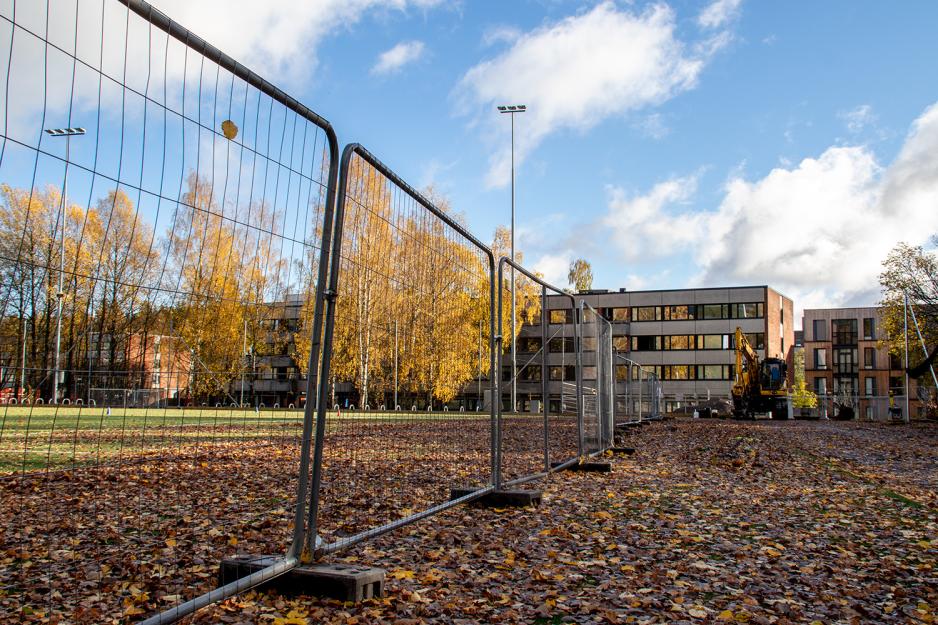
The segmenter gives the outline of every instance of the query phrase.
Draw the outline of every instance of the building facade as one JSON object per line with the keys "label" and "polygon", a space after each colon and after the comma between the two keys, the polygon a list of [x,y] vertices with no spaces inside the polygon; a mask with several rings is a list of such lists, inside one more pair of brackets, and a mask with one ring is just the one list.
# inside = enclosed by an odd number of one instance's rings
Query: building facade
{"label": "building facade", "polygon": [[[822,403],[832,404],[827,410],[840,412],[842,405],[853,409],[857,417],[863,419],[887,419],[889,407],[904,409],[905,385],[904,369],[898,358],[888,352],[883,342],[882,308],[876,307],[859,307],[854,308],[804,309],[803,324],[806,387],[822,398]],[[918,398],[917,381],[910,380],[910,412],[912,416],[920,415],[925,408]]]}
{"label": "building facade", "polygon": [[[735,330],[740,327],[761,357],[780,357],[788,360],[790,378],[794,340],[793,301],[767,286],[640,291],[618,291],[592,290],[574,295],[577,301],[583,300],[611,323],[616,362],[617,395],[624,394],[630,360],[657,375],[661,382],[663,409],[669,411],[710,398],[729,397],[735,374]],[[552,411],[559,410],[576,386],[573,315],[569,309],[569,297],[549,296],[547,306],[547,365],[548,393]],[[532,401],[541,400],[541,329],[537,318],[532,324],[522,326],[518,340],[518,410],[532,409]],[[584,385],[595,384],[596,368],[588,358],[583,362]],[[503,360],[502,380],[511,380],[510,358]],[[502,384],[503,394],[510,393],[510,384]]]}

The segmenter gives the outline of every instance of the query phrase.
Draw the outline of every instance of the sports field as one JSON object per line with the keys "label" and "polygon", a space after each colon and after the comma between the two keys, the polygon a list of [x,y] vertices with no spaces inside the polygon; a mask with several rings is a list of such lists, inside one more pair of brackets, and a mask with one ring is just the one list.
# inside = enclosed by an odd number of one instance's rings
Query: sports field
{"label": "sports field", "polygon": [[[298,440],[302,433],[303,411],[294,409],[244,409],[228,407],[170,408],[110,408],[69,405],[57,406],[7,406],[0,407],[0,475],[39,470],[53,470],[151,456],[162,451],[170,452],[195,451],[200,447],[230,443],[250,445]],[[446,420],[489,420],[489,413],[455,412],[354,411],[340,410],[327,412],[327,422],[330,432],[350,421],[366,423],[404,423]]]}

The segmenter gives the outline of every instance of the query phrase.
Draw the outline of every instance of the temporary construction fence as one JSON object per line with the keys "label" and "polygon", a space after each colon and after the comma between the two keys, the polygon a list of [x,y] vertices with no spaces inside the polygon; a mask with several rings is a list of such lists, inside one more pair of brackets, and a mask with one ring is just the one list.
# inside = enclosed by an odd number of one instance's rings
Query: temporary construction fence
{"label": "temporary construction fence", "polygon": [[[902,421],[906,407],[905,395],[861,395],[839,393],[839,394],[816,395],[816,405],[812,407],[793,407],[793,417],[798,418],[829,419],[867,421]],[[910,397],[910,418],[915,418],[924,413],[922,397]]]}
{"label": "temporary construction fence", "polygon": [[[359,144],[346,146],[341,163],[327,306],[320,397],[328,396],[328,384],[335,379],[352,380],[359,393],[357,410],[326,419],[326,400],[319,404],[308,551],[328,554],[448,507],[451,487],[479,488],[493,484],[496,406],[490,405],[489,413],[444,410],[444,405],[475,377],[484,377],[494,370],[494,257],[490,249],[469,233],[456,219],[413,188]],[[406,410],[383,410],[392,395],[407,396]],[[396,336],[389,331],[391,319],[396,321]],[[482,360],[486,363],[482,371],[475,369]]]}
{"label": "temporary construction fence", "polygon": [[615,417],[617,423],[639,422],[660,417],[662,395],[660,382],[654,373],[646,370],[642,365],[620,353],[614,352],[614,359],[616,376],[615,389]]}
{"label": "temporary construction fence", "polygon": [[[141,0],[89,0],[51,13],[43,3],[18,1],[0,10],[0,57],[6,59],[0,174],[4,183],[0,224],[2,403],[0,410],[0,503],[6,520],[0,547],[13,560],[0,569],[0,620],[95,622],[116,616],[165,624],[306,563],[512,483],[530,480],[612,444],[611,335],[591,308],[569,301],[574,324],[576,384],[553,411],[545,390],[540,414],[521,417],[502,410],[497,361],[505,345],[494,253],[468,232],[454,212],[419,193],[360,145],[347,146],[340,161],[336,134],[326,120]],[[234,552],[283,555],[272,566],[220,588],[213,588],[217,562]],[[540,307],[555,289],[506,259],[528,282]],[[583,367],[595,366],[602,377],[591,378],[585,401]],[[597,342],[585,352],[578,338],[588,330]],[[453,487],[476,489],[464,498],[448,500]],[[472,402],[453,402],[475,390]]]}
{"label": "temporary construction fence", "polygon": [[[213,587],[218,559],[232,550],[287,553],[281,567],[297,561],[304,527],[301,502],[306,502],[314,411],[296,409],[314,386],[321,332],[316,299],[332,226],[338,143],[330,123],[145,3],[134,0],[84,0],[79,3],[17,1],[0,6],[0,55],[3,59],[0,237],[0,354],[5,402],[0,407],[0,548],[8,559],[0,568],[0,622],[57,621],[96,623],[117,618],[136,619]],[[295,386],[275,399],[285,410],[269,412],[242,390],[281,373]],[[277,371],[276,357],[286,345],[297,346],[302,371]]]}
{"label": "temporary construction fence", "polygon": [[[557,324],[551,329],[549,311],[554,310],[575,315],[578,309],[574,296],[550,284],[507,257],[502,257],[498,263],[497,283],[498,296],[496,309],[498,318],[495,351],[497,356],[496,371],[501,372],[495,395],[501,399],[498,404],[495,487],[499,488],[525,482],[576,462],[583,453],[580,432],[579,412],[574,401],[572,406],[562,401],[552,410],[549,391],[551,363],[549,357],[551,340],[564,339],[565,324]],[[512,309],[510,297],[519,299],[522,321],[539,320],[540,335],[535,343],[539,346],[529,358],[522,359],[517,370],[506,369],[502,359],[507,353],[504,336],[513,341],[510,323],[506,317]],[[505,409],[506,401],[505,387],[515,382],[519,378],[540,382],[539,399],[529,404],[530,410],[524,413]],[[505,279],[506,267],[521,275],[511,283]],[[580,379],[578,374],[572,395],[577,398]],[[574,341],[576,345],[579,324],[573,323]],[[549,294],[555,305],[548,309]],[[568,307],[556,306],[558,300],[563,301]]]}
{"label": "temporary construction fence", "polygon": [[582,419],[581,435],[583,453],[594,454],[612,446],[615,420],[615,380],[612,343],[612,324],[582,299],[579,305],[579,321],[578,362],[581,390],[580,395]]}

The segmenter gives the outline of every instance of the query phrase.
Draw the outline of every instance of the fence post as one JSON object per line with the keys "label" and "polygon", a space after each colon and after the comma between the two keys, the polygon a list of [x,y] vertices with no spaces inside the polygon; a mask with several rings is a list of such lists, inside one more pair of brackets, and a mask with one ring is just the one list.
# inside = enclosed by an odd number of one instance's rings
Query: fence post
{"label": "fence post", "polygon": [[500,490],[502,485],[501,464],[502,459],[501,446],[501,430],[503,406],[502,389],[502,364],[503,338],[502,334],[503,322],[502,289],[504,263],[500,259],[497,270],[498,298],[497,308],[498,320],[494,346],[492,375],[494,386],[492,405],[493,410],[492,419],[492,480],[496,491]]}
{"label": "fence post", "polygon": [[578,454],[581,459],[584,455],[584,404],[582,370],[582,329],[580,326],[583,320],[583,307],[584,303],[581,299],[579,306],[574,308],[573,314],[574,318],[574,345],[576,353],[576,380],[578,435]]}
{"label": "fence post", "polygon": [[542,364],[541,369],[541,390],[543,414],[544,438],[543,442],[544,448],[544,471],[550,471],[549,445],[549,406],[548,383],[549,364],[548,357],[548,331],[546,315],[547,311],[547,292],[546,287],[542,285],[541,288],[541,357]]}

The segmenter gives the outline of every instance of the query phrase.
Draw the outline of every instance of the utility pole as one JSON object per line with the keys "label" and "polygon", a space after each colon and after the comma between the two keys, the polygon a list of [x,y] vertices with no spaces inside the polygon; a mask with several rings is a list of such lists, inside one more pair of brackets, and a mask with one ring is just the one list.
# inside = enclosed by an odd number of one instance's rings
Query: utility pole
{"label": "utility pole", "polygon": [[[512,262],[515,262],[515,179],[514,156],[514,114],[526,112],[526,105],[505,105],[497,107],[501,114],[509,114],[511,118],[511,217],[510,240],[510,253]],[[516,339],[517,337],[516,324],[515,269],[512,265],[510,279],[511,301],[511,358],[512,362],[511,389],[511,411],[515,412],[517,408],[517,390],[516,386],[517,364]]]}
{"label": "utility pole", "polygon": [[903,423],[910,423],[910,416],[909,412],[910,408],[909,377],[908,373],[909,363],[909,350],[908,327],[908,317],[909,301],[907,292],[904,292],[904,336],[905,346],[904,361],[905,401],[905,407],[903,415]]}
{"label": "utility pole", "polygon": [[247,353],[246,332],[247,334],[247,320],[245,317],[243,327],[243,342],[242,351],[241,374],[240,397],[239,407],[243,408],[244,402],[245,380],[245,372]]}
{"label": "utility pole", "polygon": [[59,387],[64,378],[60,366],[61,338],[61,330],[64,305],[64,269],[65,247],[65,230],[66,224],[68,169],[70,153],[70,137],[85,135],[85,128],[79,128],[49,129],[44,132],[53,137],[65,137],[66,144],[65,153],[65,166],[62,197],[60,204],[60,262],[57,293],[57,313],[53,386],[52,403],[59,404]]}

